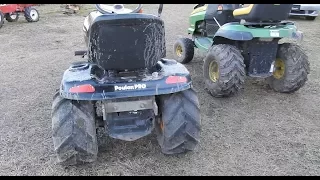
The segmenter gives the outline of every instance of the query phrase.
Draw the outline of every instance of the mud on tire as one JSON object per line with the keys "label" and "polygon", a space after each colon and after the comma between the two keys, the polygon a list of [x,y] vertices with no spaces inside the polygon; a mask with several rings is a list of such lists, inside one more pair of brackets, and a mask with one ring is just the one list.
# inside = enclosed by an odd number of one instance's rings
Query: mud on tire
{"label": "mud on tire", "polygon": [[[245,69],[244,59],[239,50],[234,46],[226,44],[219,44],[217,45],[213,45],[210,49],[207,55],[204,60],[203,70],[203,74],[205,81],[205,86],[211,95],[215,97],[224,97],[232,95],[239,91],[244,83],[245,77],[246,76]],[[218,74],[218,78],[215,82],[211,80],[209,73],[209,67],[212,62],[217,64],[219,70]]]}
{"label": "mud on tire", "polygon": [[308,57],[304,52],[298,45],[289,43],[283,43],[285,44],[280,44],[278,49],[277,58],[278,58],[284,61],[285,66],[284,71],[284,75],[279,79],[278,79],[273,76],[269,77],[267,80],[270,87],[274,90],[278,92],[287,93],[291,93],[296,91],[303,87],[308,79],[308,77],[307,77],[310,72],[310,65],[308,59]]}
{"label": "mud on tire", "polygon": [[61,98],[58,91],[54,96],[52,108],[52,125],[54,148],[58,158],[58,162],[63,165],[73,165],[81,163],[87,163],[95,161],[97,158],[98,149],[97,142],[96,130],[95,121],[95,114],[94,107],[92,103],[88,101],[77,101]]}
{"label": "mud on tire", "polygon": [[[188,63],[193,59],[194,55],[194,43],[191,39],[187,38],[181,38],[177,40],[177,41],[174,45],[174,59],[183,64],[187,64]],[[181,51],[182,52],[178,53],[180,48],[181,48]]]}
{"label": "mud on tire", "polygon": [[165,95],[161,95],[158,100],[159,100],[159,107],[161,114],[159,120],[156,125],[157,139],[163,154],[176,154],[194,150],[199,142],[200,137],[201,125],[201,121],[199,104],[197,96],[194,90],[190,89],[184,91],[172,94]]}

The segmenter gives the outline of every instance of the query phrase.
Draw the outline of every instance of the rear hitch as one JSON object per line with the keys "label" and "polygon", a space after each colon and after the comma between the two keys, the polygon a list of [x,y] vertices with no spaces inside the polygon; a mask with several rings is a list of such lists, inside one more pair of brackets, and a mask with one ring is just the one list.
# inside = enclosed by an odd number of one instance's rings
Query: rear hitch
{"label": "rear hitch", "polygon": [[83,59],[86,54],[87,56],[87,51],[75,51],[75,56],[82,56]]}

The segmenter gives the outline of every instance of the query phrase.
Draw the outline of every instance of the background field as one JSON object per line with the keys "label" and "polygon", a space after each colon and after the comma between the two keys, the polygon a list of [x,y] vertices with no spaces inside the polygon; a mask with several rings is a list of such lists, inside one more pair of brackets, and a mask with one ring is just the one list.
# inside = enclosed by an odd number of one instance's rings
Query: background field
{"label": "background field", "polygon": [[[279,94],[270,90],[264,81],[247,78],[244,89],[234,97],[222,99],[214,99],[203,89],[204,85],[202,78],[202,61],[205,55],[197,51],[194,60],[186,67],[190,70],[201,105],[202,121],[202,133],[200,147],[195,151],[185,155],[171,156],[166,156],[161,153],[154,135],[149,136],[133,142],[125,142],[108,138],[100,134],[99,158],[97,162],[81,166],[64,168],[56,163],[51,136],[51,104],[53,92],[58,88],[64,71],[71,63],[83,59],[74,56],[74,51],[85,49],[82,31],[84,16],[95,6],[86,4],[79,14],[70,16],[63,15],[59,5],[43,5],[38,8],[41,17],[38,23],[27,23],[23,17],[16,23],[10,23],[6,22],[0,30],[0,81],[1,85],[0,102],[0,175],[320,175],[320,83],[320,47],[320,18],[315,21],[310,21],[295,19],[300,30],[304,32],[305,38],[302,44],[308,55],[311,65],[311,72],[307,85],[295,94]],[[163,16],[165,22],[167,45],[167,58],[173,58],[172,50],[173,44],[177,38],[187,36],[188,17],[193,8],[191,4],[164,5]],[[157,5],[144,5],[145,12],[157,13]]]}

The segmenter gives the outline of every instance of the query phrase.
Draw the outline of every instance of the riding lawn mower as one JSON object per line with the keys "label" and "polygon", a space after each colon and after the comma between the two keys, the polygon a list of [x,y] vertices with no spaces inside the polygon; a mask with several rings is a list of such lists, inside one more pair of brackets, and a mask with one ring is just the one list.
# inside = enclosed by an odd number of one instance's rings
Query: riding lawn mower
{"label": "riding lawn mower", "polygon": [[25,18],[28,22],[37,22],[39,19],[39,14],[37,10],[33,7],[35,5],[33,4],[0,4],[0,28],[2,27],[4,23],[4,19],[5,19],[9,22],[14,22],[18,21],[19,17],[19,13],[21,13],[22,12],[24,14]]}
{"label": "riding lawn mower", "polygon": [[292,4],[251,4],[244,8],[242,4],[198,4],[194,9],[189,18],[190,27],[188,29],[188,34],[192,35],[192,39],[188,38],[180,38],[174,45],[175,59],[182,64],[188,63],[193,59],[195,47],[208,53],[204,59],[203,74],[206,88],[213,97],[225,97],[233,94],[240,90],[244,83],[246,76],[258,78],[265,78],[272,89],[278,92],[287,93],[291,93],[296,91],[303,87],[306,82],[310,69],[307,55],[297,44],[291,43],[279,43],[280,39],[287,38],[301,41],[303,37],[302,32],[298,31],[294,22],[286,21],[292,8]]}
{"label": "riding lawn mower", "polygon": [[92,162],[96,160],[98,151],[97,134],[97,128],[103,127],[108,135],[113,138],[126,141],[133,141],[148,135],[155,130],[162,153],[167,154],[176,154],[194,150],[199,142],[200,132],[200,115],[199,104],[196,92],[192,88],[191,76],[185,66],[175,60],[165,58],[166,54],[164,21],[160,18],[163,5],[159,5],[158,16],[142,13],[142,5],[140,4],[133,10],[126,8],[122,4],[108,5],[96,4],[97,11],[92,12],[85,18],[83,28],[85,40],[88,49],[84,51],[76,51],[75,55],[87,57],[87,61],[73,63],[64,73],[60,87],[54,96],[52,108],[52,124],[54,148],[60,163],[66,165],[72,165],[87,162]]}

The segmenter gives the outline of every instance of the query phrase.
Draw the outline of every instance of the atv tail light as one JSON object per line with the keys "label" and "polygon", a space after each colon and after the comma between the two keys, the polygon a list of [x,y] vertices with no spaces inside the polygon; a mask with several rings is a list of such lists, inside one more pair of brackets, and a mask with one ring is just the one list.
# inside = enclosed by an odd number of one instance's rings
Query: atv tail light
{"label": "atv tail light", "polygon": [[166,84],[170,84],[181,83],[186,83],[187,82],[187,78],[182,76],[169,76],[166,80]]}
{"label": "atv tail light", "polygon": [[88,84],[83,84],[85,85],[81,85],[70,88],[69,91],[71,93],[90,93],[95,92],[95,89],[92,85]]}
{"label": "atv tail light", "polygon": [[223,6],[222,5],[218,5],[217,9],[218,11],[222,11],[223,10]]}

